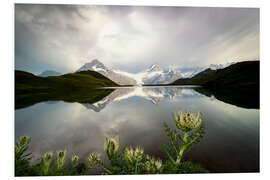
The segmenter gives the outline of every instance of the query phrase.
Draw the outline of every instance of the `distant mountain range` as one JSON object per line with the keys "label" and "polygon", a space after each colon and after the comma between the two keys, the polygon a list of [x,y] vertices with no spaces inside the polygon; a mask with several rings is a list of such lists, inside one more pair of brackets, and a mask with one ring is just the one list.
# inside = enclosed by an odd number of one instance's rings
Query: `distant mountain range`
{"label": "distant mountain range", "polygon": [[[133,74],[119,69],[111,68],[106,67],[105,65],[96,59],[81,66],[76,72],[92,71],[97,72],[101,74],[117,84],[122,85],[158,85],[162,84],[189,85],[206,85],[210,86],[211,83],[210,80],[218,79],[218,78],[226,68],[237,67],[243,64],[252,64],[254,65],[259,64],[259,61],[249,61],[236,63],[234,62],[223,64],[212,64],[206,67],[182,68],[170,68],[164,69],[157,64],[153,64],[147,69],[138,73]],[[241,77],[246,77],[253,73],[252,65],[242,67],[247,69],[241,69],[240,68],[241,72],[233,71],[229,73],[225,73],[226,77],[224,76],[220,81],[216,80],[216,83],[225,83],[224,79],[228,82]],[[61,76],[61,73],[54,71],[47,70],[37,76],[44,77],[57,76]],[[247,74],[243,75],[244,71],[245,73],[248,68]],[[245,81],[249,81],[246,78]]]}
{"label": "distant mountain range", "polygon": [[47,70],[45,71],[44,71],[40,74],[37,76],[44,77],[55,76],[59,76],[63,74],[52,70]]}
{"label": "distant mountain range", "polygon": [[[96,60],[89,62],[76,71],[78,72],[56,76],[40,77],[28,72],[15,70],[15,108],[23,108],[38,102],[57,100],[63,100],[69,102],[79,102],[92,109],[98,112],[103,108],[111,101],[120,101],[134,96],[143,98],[151,101],[152,103],[157,104],[165,97],[172,98],[180,92],[168,87],[153,89],[146,87],[128,88],[124,88],[117,90],[110,89],[110,87],[115,87],[119,86],[116,81],[126,84],[127,82],[131,83],[142,84],[168,82],[179,77],[182,77],[167,85],[198,85],[203,87],[194,89],[197,91],[208,96],[214,96],[225,102],[236,104],[242,107],[255,108],[259,108],[259,81],[260,61],[249,61],[234,63],[228,66],[228,64],[223,66],[217,65],[212,65],[208,68],[197,68],[195,72],[188,69],[180,71],[174,70],[164,70],[158,65],[153,65],[146,70],[136,74],[132,74],[116,69],[112,69],[106,68],[103,64]],[[186,94],[182,90],[180,94]],[[108,96],[107,99],[103,97]]]}
{"label": "distant mountain range", "polygon": [[141,72],[134,74],[123,71],[119,69],[109,68],[107,67],[102,63],[96,59],[95,59],[89,63],[85,64],[76,71],[77,72],[88,70],[94,71],[98,72],[102,74],[113,81],[121,85],[128,85],[157,84],[168,84],[182,78],[190,78],[203,71],[208,68],[215,70],[224,68],[229,66],[235,62],[217,65],[213,64],[212,64],[208,67],[185,68],[172,68],[164,69],[159,66],[161,65],[155,64],[151,65],[149,68]]}

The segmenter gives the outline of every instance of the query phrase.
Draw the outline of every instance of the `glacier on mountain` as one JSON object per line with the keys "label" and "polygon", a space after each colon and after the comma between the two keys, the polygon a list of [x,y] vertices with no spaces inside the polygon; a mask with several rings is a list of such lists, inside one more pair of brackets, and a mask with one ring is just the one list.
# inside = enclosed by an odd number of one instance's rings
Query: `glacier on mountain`
{"label": "glacier on mountain", "polygon": [[121,85],[128,85],[157,84],[166,84],[171,83],[178,79],[183,78],[190,78],[203,71],[208,68],[215,70],[224,68],[234,64],[234,62],[223,64],[212,64],[209,66],[204,67],[184,68],[163,68],[159,66],[161,65],[155,64],[151,65],[149,68],[143,71],[136,73],[131,73],[123,71],[119,69],[111,68],[106,67],[105,65],[96,59],[95,59],[89,63],[84,64],[83,66],[79,68],[76,72],[88,70],[90,70],[98,72],[102,74],[113,81]]}

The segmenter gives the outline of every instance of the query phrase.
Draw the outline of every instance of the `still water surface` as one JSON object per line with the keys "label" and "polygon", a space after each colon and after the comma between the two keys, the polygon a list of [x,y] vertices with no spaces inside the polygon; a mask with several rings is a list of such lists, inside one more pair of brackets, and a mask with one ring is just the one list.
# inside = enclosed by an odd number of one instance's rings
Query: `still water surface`
{"label": "still water surface", "polygon": [[105,137],[112,136],[119,136],[122,147],[130,145],[134,146],[139,145],[143,147],[146,153],[156,156],[165,157],[160,147],[161,144],[166,144],[168,139],[165,134],[163,124],[165,121],[170,127],[175,128],[172,118],[172,113],[177,111],[180,108],[185,111],[202,112],[205,125],[205,134],[202,140],[192,148],[189,152],[184,155],[184,159],[199,163],[211,172],[259,172],[259,109],[247,109],[223,102],[217,99],[213,96],[207,96],[200,93],[193,87],[129,87],[127,88],[117,88],[112,93],[100,100],[91,104],[83,103],[69,103],[61,101],[53,101],[43,102],[21,109],[15,110],[15,136],[16,140],[23,135],[29,135],[32,139],[30,148],[33,153],[34,161],[38,161],[41,155],[48,151],[66,149],[70,155],[75,154],[79,155],[81,159],[85,159],[92,152],[100,152],[102,159],[106,161],[103,151],[103,144]]}

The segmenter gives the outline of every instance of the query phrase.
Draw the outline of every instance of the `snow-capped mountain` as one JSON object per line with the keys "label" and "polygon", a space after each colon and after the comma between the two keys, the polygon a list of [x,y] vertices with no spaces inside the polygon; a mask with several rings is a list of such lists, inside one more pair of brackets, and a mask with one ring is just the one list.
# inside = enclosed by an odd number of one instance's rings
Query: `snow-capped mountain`
{"label": "snow-capped mountain", "polygon": [[[138,84],[154,84],[151,82],[153,82],[159,78],[162,74],[163,73],[163,69],[157,64],[154,64],[149,67],[149,68],[144,71],[140,72],[135,75],[137,80]],[[138,81],[139,79],[139,83]]]}
{"label": "snow-capped mountain", "polygon": [[147,69],[141,72],[134,74],[125,72],[118,69],[116,69],[112,70],[116,73],[120,73],[121,74],[129,77],[135,79],[137,85],[146,84],[163,84],[170,83],[180,78],[185,77],[176,69],[171,69],[173,68],[168,69],[164,69],[160,67],[161,66],[157,64],[153,64]]}
{"label": "snow-capped mountain", "polygon": [[209,67],[194,67],[192,68],[180,68],[177,70],[181,73],[183,78],[190,78],[203,71]]}
{"label": "snow-capped mountain", "polygon": [[45,71],[44,71],[40,74],[37,76],[43,77],[56,76],[63,75],[61,73],[51,70],[47,70]]}
{"label": "snow-capped mountain", "polygon": [[95,59],[89,63],[84,64],[83,66],[79,68],[76,72],[84,71],[89,70],[98,72],[115,82],[121,85],[134,85],[136,84],[136,80],[133,80],[135,79],[129,77],[124,74],[115,72],[113,69],[108,68],[102,63],[96,59]]}
{"label": "snow-capped mountain", "polygon": [[178,70],[170,68],[171,69],[162,69],[158,64],[154,64],[148,69],[142,72],[138,73],[142,80],[142,84],[166,84],[183,77],[181,73]]}
{"label": "snow-capped mountain", "polygon": [[102,74],[110,79],[115,82],[121,85],[131,85],[154,84],[166,84],[171,83],[178,79],[183,78],[190,78],[203,71],[208,68],[210,68],[213,70],[221,69],[229,66],[235,62],[223,64],[212,64],[209,66],[204,67],[184,68],[171,68],[163,69],[160,65],[156,64],[151,65],[149,68],[143,71],[136,73],[135,74],[126,72],[119,69],[111,68],[106,67],[105,65],[96,59],[95,58],[92,62],[84,64],[82,67],[77,70],[77,72],[80,71],[90,70],[98,72]]}
{"label": "snow-capped mountain", "polygon": [[104,64],[100,62],[96,59],[95,59],[89,63],[84,64],[84,65],[77,70],[77,72],[90,70],[102,73],[106,73],[110,70],[108,68],[104,66]]}

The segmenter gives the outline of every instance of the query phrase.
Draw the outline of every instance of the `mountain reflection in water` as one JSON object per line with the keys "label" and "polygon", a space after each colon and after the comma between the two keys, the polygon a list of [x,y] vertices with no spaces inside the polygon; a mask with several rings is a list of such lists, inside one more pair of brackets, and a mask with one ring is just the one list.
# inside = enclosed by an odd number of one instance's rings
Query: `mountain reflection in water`
{"label": "mountain reflection in water", "polygon": [[19,107],[24,107],[15,110],[15,140],[24,135],[32,136],[30,150],[33,154],[34,161],[38,161],[43,153],[50,151],[55,151],[63,149],[67,150],[69,157],[73,154],[78,154],[81,160],[85,160],[91,152],[96,152],[101,153],[101,157],[106,160],[103,149],[103,143],[105,138],[111,136],[119,136],[122,148],[126,146],[142,146],[147,154],[164,158],[166,157],[161,150],[160,146],[167,143],[168,139],[164,130],[163,123],[165,122],[171,127],[175,127],[171,115],[180,108],[184,111],[201,112],[203,116],[203,120],[206,126],[204,138],[189,151],[184,156],[184,160],[189,160],[200,164],[211,172],[259,172],[259,110],[256,102],[250,100],[245,95],[250,95],[250,93],[226,92],[219,93],[207,90],[200,87],[166,86],[159,86],[157,87],[132,87],[110,88],[79,92],[74,92],[68,95],[62,94],[58,94],[45,97],[46,96],[34,96],[27,99],[21,97]]}
{"label": "mountain reflection in water", "polygon": [[[257,90],[250,89],[244,90],[246,91],[241,90],[237,91],[215,91],[199,87],[200,86],[163,86],[159,87],[155,86],[149,87],[135,86],[133,87],[107,88],[103,89],[109,89],[113,90],[112,92],[101,100],[91,104],[89,103],[82,103],[86,108],[94,110],[95,112],[99,112],[106,107],[107,104],[114,102],[119,102],[126,99],[133,97],[139,97],[149,101],[154,104],[158,104],[162,101],[166,99],[173,100],[177,97],[186,96],[202,96],[204,95],[209,97],[213,100],[217,98],[217,99],[227,103],[241,107],[248,108],[259,109],[259,96]],[[252,98],[250,95],[252,92]]]}
{"label": "mountain reflection in water", "polygon": [[106,107],[107,104],[114,102],[119,102],[132,97],[139,97],[151,102],[154,104],[159,104],[161,101],[166,99],[173,100],[178,96],[202,96],[201,94],[195,91],[190,90],[191,86],[180,87],[147,87],[138,86],[134,87],[130,87],[112,88],[105,88],[108,89],[115,89],[112,93],[105,97],[103,99],[92,104],[86,103],[82,103],[86,108],[94,110],[95,112],[99,112]]}

